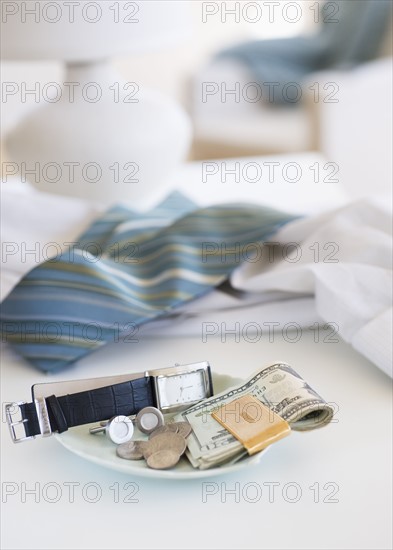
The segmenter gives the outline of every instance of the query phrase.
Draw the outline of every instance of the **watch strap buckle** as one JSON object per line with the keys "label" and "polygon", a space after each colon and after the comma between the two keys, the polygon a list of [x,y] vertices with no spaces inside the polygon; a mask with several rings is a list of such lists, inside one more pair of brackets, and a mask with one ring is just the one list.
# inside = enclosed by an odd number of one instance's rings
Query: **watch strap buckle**
{"label": "watch strap buckle", "polygon": [[[24,417],[22,406],[28,405],[25,401],[15,402],[5,404],[5,414],[11,437],[13,442],[17,443],[35,438],[37,435],[26,435],[27,431],[25,426],[29,419]],[[52,434],[47,406],[44,398],[39,398],[34,400],[35,408],[40,429],[40,436],[46,437]],[[23,427],[24,435],[21,435],[18,430],[18,426]],[[19,418],[15,419],[17,414],[19,414]]]}
{"label": "watch strap buckle", "polygon": [[[25,400],[24,401],[8,403],[5,406],[5,411],[6,419],[10,432],[11,437],[14,443],[18,443],[24,441],[28,439],[31,439],[35,436],[25,436],[19,437],[17,431],[17,426],[23,426],[29,419],[23,418],[21,406],[26,404]],[[18,413],[14,410],[17,406],[20,415],[20,419],[14,421],[14,416]]]}

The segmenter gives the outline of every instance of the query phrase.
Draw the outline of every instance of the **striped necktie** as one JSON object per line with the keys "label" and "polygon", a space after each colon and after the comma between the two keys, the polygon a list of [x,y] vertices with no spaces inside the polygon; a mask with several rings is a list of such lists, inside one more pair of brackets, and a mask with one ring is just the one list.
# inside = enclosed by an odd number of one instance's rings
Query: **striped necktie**
{"label": "striped necktie", "polygon": [[43,371],[53,371],[61,369],[109,342],[121,341],[142,324],[170,313],[177,307],[204,294],[225,280],[241,260],[241,255],[233,252],[251,243],[261,243],[282,225],[292,220],[293,216],[265,207],[239,204],[221,205],[198,209],[190,200],[178,193],[174,193],[149,213],[136,213],[123,206],[115,206],[102,215],[68,250],[36,267],[24,277],[2,303],[0,320],[3,339],[12,345],[21,355]]}

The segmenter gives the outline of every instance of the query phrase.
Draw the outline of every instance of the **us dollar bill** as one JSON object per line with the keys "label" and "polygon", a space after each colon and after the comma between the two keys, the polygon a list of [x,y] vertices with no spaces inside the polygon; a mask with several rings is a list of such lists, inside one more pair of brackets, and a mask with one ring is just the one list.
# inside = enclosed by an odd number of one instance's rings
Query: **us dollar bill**
{"label": "us dollar bill", "polygon": [[179,414],[176,419],[189,422],[193,430],[188,439],[187,455],[192,465],[197,468],[204,469],[228,463],[232,463],[242,458],[246,454],[243,445],[210,415],[225,404],[246,394],[250,394],[254,396],[274,412],[286,420],[294,430],[310,430],[327,425],[333,417],[334,410],[288,363],[276,363],[255,373],[241,384],[200,402]]}

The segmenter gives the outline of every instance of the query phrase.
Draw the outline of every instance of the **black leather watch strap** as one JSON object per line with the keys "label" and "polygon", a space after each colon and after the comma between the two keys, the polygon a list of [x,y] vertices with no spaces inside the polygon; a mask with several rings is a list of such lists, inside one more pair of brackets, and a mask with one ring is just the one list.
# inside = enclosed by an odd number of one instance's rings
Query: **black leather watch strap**
{"label": "black leather watch strap", "polygon": [[[106,420],[114,416],[121,415],[129,416],[138,413],[143,407],[156,405],[153,390],[153,379],[150,375],[139,378],[100,388],[62,396],[50,396],[45,399],[52,431],[61,433],[72,427],[98,421]],[[35,403],[20,404],[21,416],[25,419],[24,426],[27,437],[41,434]]]}

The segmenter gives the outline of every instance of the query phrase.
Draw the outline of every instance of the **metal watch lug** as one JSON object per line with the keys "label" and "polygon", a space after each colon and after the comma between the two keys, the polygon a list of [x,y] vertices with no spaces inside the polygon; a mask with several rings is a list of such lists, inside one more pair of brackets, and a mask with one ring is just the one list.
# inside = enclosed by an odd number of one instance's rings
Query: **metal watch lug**
{"label": "metal watch lug", "polygon": [[52,435],[52,431],[45,399],[43,398],[37,398],[34,400],[37,413],[38,420],[42,437],[47,437]]}

